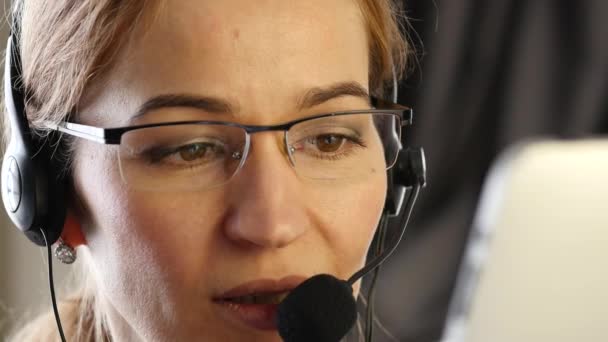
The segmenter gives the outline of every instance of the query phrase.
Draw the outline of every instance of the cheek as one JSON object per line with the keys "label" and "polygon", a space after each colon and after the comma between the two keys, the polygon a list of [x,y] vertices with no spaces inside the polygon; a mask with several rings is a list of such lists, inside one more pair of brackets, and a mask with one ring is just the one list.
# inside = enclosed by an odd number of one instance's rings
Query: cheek
{"label": "cheek", "polygon": [[[185,278],[199,276],[194,270],[203,268],[203,263],[207,256],[201,254],[210,253],[213,249],[206,245],[211,244],[213,230],[208,228],[221,220],[221,210],[217,206],[222,200],[207,193],[205,197],[185,194],[178,195],[165,192],[141,192],[127,190],[118,174],[109,170],[103,175],[92,176],[95,172],[88,172],[89,176],[79,185],[81,196],[86,204],[89,220],[86,238],[96,260],[106,263],[105,269],[114,274],[138,270],[132,276],[158,277],[172,283],[184,282]],[[140,272],[145,269],[152,272]]]}
{"label": "cheek", "polygon": [[385,200],[386,188],[386,176],[383,172],[373,174],[363,182],[346,186],[340,186],[330,190],[326,187],[317,191],[315,207],[324,212],[316,216],[324,221],[319,226],[328,228],[322,230],[323,236],[334,256],[335,267],[343,278],[349,277],[364,264],[366,255],[381,215]]}
{"label": "cheek", "polygon": [[[221,210],[216,205],[224,201],[214,193],[205,193],[205,196],[183,194],[177,195],[165,192],[131,192],[123,183],[111,153],[87,153],[83,147],[83,152],[77,155],[74,172],[75,188],[84,208],[83,219],[86,238],[101,289],[112,304],[124,316],[133,318],[148,317],[137,324],[145,325],[158,320],[151,317],[173,317],[174,306],[180,299],[175,297],[182,293],[196,294],[200,289],[200,283],[204,281],[206,265],[214,252],[212,230],[207,228],[221,221]],[[144,308],[148,314],[135,314],[135,308]]]}
{"label": "cheek", "polygon": [[216,251],[217,227],[222,222],[223,210],[219,204],[224,203],[221,193],[204,192],[204,196],[199,193],[180,193],[182,194],[140,192],[140,193],[126,193],[125,203],[129,203],[128,208],[123,214],[130,217],[128,227],[130,231],[124,238],[132,240],[136,239],[138,243],[149,250],[148,261],[154,264],[159,275],[167,286],[174,291],[178,289],[195,291],[204,280],[206,271]]}

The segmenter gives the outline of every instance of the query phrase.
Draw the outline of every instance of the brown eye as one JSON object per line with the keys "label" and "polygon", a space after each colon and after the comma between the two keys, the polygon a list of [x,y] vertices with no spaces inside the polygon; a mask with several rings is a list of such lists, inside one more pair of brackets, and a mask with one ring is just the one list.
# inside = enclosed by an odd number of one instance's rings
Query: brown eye
{"label": "brown eye", "polygon": [[332,134],[326,134],[324,135],[320,135],[315,138],[315,144],[320,151],[323,152],[330,153],[335,152],[343,145],[345,138],[341,136]]}
{"label": "brown eye", "polygon": [[193,161],[197,159],[201,159],[205,157],[210,147],[202,144],[191,144],[180,148],[179,153],[180,157],[185,161]]}

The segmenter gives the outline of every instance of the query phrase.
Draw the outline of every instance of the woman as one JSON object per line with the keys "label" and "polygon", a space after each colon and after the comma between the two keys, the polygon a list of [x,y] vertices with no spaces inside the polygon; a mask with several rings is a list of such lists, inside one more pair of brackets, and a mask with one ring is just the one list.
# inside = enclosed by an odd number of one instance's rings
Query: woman
{"label": "woman", "polygon": [[[59,307],[68,341],[280,341],[273,318],[265,309],[282,299],[288,291],[315,274],[328,273],[344,280],[362,267],[383,209],[387,188],[386,170],[396,157],[386,152],[393,134],[374,129],[395,118],[370,111],[370,96],[383,96],[385,84],[392,80],[392,70],[403,71],[407,49],[389,0],[286,1],[202,0],[178,1],[35,1],[15,4],[22,21],[21,50],[29,123],[43,135],[52,128],[68,133],[61,138],[71,185],[70,204],[61,244],[76,248],[88,276],[81,290]],[[50,340],[57,336],[51,314],[23,328],[16,340]],[[71,137],[82,127],[67,122],[96,127],[126,127],[115,142]],[[340,116],[321,116],[338,111]]]}

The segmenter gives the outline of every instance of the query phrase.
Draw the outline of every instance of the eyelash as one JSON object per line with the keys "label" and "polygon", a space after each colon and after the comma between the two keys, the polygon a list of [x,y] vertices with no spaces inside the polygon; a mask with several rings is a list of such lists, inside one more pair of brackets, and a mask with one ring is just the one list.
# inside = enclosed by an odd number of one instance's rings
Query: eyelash
{"label": "eyelash", "polygon": [[[205,145],[205,148],[212,148],[218,146],[207,142],[194,142],[190,143],[176,146],[167,147],[159,146],[151,147],[141,152],[141,155],[147,163],[154,165],[159,164],[168,157],[180,152],[180,150],[187,148],[194,145],[200,144]],[[189,162],[185,164],[190,164]]]}
{"label": "eyelash", "polygon": [[[339,160],[343,158],[347,157],[353,153],[352,148],[345,151],[330,154],[324,153],[316,153],[316,157],[327,160]],[[324,135],[334,135],[347,141],[347,143],[354,143],[354,148],[367,148],[367,146],[359,136],[349,136],[342,134],[333,134],[329,133]],[[303,139],[306,143],[324,134],[320,134],[318,135]]]}

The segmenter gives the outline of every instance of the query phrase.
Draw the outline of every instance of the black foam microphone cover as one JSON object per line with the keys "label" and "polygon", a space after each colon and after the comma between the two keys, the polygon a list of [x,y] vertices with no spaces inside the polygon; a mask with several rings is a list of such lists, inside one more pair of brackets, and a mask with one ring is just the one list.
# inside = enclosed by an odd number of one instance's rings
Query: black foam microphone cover
{"label": "black foam microphone cover", "polygon": [[280,304],[278,310],[278,332],[285,342],[339,342],[354,325],[357,317],[357,310],[351,287],[347,282],[326,274],[321,274],[310,278],[291,291],[287,297]]}

